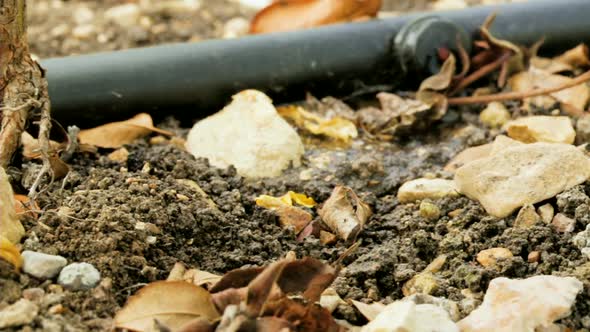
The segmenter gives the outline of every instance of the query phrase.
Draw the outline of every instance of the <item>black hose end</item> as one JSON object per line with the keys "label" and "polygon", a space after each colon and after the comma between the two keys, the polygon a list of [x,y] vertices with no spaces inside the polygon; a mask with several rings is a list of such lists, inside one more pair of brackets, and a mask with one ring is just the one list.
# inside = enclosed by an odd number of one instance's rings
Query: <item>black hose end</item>
{"label": "black hose end", "polygon": [[426,72],[432,74],[438,73],[441,64],[440,64],[437,51],[441,48],[446,48],[450,51],[456,54],[458,53],[457,41],[459,41],[466,52],[470,54],[472,41],[464,29],[452,22],[437,16],[423,16],[408,23],[402,28],[396,36],[394,42],[394,51],[398,58],[400,65],[404,72]]}

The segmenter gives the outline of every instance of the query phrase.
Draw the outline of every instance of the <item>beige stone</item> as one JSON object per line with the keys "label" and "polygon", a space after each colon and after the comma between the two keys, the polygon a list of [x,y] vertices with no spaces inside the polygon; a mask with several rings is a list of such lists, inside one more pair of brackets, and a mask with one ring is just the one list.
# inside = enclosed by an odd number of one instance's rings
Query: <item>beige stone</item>
{"label": "beige stone", "polygon": [[478,253],[476,260],[483,266],[487,268],[496,268],[499,261],[509,259],[513,257],[511,251],[505,248],[492,248],[486,249]]}
{"label": "beige stone", "polygon": [[524,228],[528,228],[536,224],[541,221],[541,217],[537,213],[533,205],[527,204],[521,208],[516,218],[514,223],[514,227]]}
{"label": "beige stone", "polygon": [[533,251],[529,253],[527,257],[527,261],[530,263],[534,263],[539,262],[540,258],[541,255],[539,251]]}
{"label": "beige stone", "polygon": [[463,166],[456,171],[454,179],[459,192],[480,202],[489,214],[499,218],[507,217],[516,209],[527,204],[532,204],[542,201],[583,182],[590,177],[590,161],[583,152],[571,145],[555,143],[533,143],[509,147],[491,156],[473,161]]}
{"label": "beige stone", "polygon": [[457,196],[458,194],[454,183],[452,180],[440,179],[432,179],[421,178],[412,180],[405,183],[399,188],[397,196],[398,200],[403,203],[426,199],[435,199],[447,196]]}
{"label": "beige stone", "polygon": [[447,171],[453,172],[460,167],[470,162],[490,156],[498,153],[509,147],[521,145],[523,144],[504,135],[498,135],[492,143],[482,145],[468,148],[456,155],[444,168]]}
{"label": "beige stone", "polygon": [[8,180],[7,174],[5,172],[4,168],[0,167],[0,236],[4,237],[14,244],[19,243],[25,232],[23,227],[17,216],[14,206],[14,197],[11,185]]}
{"label": "beige stone", "polygon": [[552,205],[548,203],[547,203],[537,208],[537,212],[541,218],[542,221],[546,224],[550,224],[553,219],[554,215],[554,209]]}
{"label": "beige stone", "polygon": [[503,277],[492,280],[486,293],[482,304],[469,315],[458,323],[462,332],[486,332],[505,331],[534,332],[539,328],[550,327],[555,320],[568,316],[577,295],[583,288],[582,282],[572,277],[562,277],[541,275],[525,279],[513,280]]}
{"label": "beige stone", "polygon": [[15,327],[31,323],[35,318],[38,315],[39,309],[37,305],[31,301],[26,299],[20,299],[20,300],[11,305],[4,308],[0,311],[0,329]]}
{"label": "beige stone", "polygon": [[426,201],[422,201],[420,204],[419,211],[420,215],[425,218],[429,220],[437,220],[440,216],[441,211],[440,210],[438,206],[432,203]]}
{"label": "beige stone", "polygon": [[527,116],[508,122],[505,126],[509,137],[525,143],[543,142],[573,144],[575,140],[576,133],[568,116]]}
{"label": "beige stone", "polygon": [[565,215],[561,213],[557,213],[554,217],[551,223],[551,225],[557,232],[562,233],[570,233],[574,231],[576,221],[574,219],[570,218]]}
{"label": "beige stone", "polygon": [[261,92],[254,90],[246,90],[235,95],[232,102],[221,111],[200,121],[193,126],[188,135],[186,146],[187,150],[195,156],[208,158],[213,166],[222,167],[235,166],[239,174],[251,178],[275,177],[292,164],[298,166],[304,151],[303,143],[297,133],[277,112],[269,98]]}
{"label": "beige stone", "polygon": [[397,301],[388,305],[368,324],[361,329],[361,332],[430,332],[434,331],[441,332],[459,332],[457,325],[450,319],[449,315],[444,309],[432,304],[416,304],[411,301]]}
{"label": "beige stone", "polygon": [[504,104],[500,102],[490,102],[486,107],[480,114],[479,117],[481,122],[488,127],[497,128],[501,127],[509,121],[511,117],[510,114]]}

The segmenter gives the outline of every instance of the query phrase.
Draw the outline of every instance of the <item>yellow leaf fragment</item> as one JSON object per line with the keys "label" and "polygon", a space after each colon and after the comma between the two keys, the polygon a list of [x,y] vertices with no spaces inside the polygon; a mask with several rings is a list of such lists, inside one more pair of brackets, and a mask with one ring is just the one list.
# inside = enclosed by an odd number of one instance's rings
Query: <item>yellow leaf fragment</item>
{"label": "yellow leaf fragment", "polygon": [[14,195],[6,174],[4,168],[0,167],[0,236],[4,237],[9,241],[15,244],[20,242],[21,239],[25,232],[24,228],[18,218],[15,209]]}
{"label": "yellow leaf fragment", "polygon": [[304,194],[298,193],[289,190],[286,194],[280,197],[275,197],[267,195],[261,195],[256,198],[256,204],[262,207],[271,209],[280,207],[281,206],[292,206],[294,202],[299,205],[309,208],[313,208],[317,204],[313,198],[309,197]]}
{"label": "yellow leaf fragment", "polygon": [[350,120],[337,116],[335,116],[330,119],[325,119],[313,113],[307,111],[300,106],[292,105],[281,107],[276,108],[278,112],[282,117],[292,121],[298,127],[306,130],[315,135],[321,135],[346,142],[358,136],[358,132],[355,124]]}
{"label": "yellow leaf fragment", "polygon": [[552,59],[556,61],[567,64],[574,67],[590,66],[590,61],[588,47],[584,44],[580,44],[574,48],[567,51],[561,55]]}
{"label": "yellow leaf fragment", "polygon": [[179,329],[191,320],[198,318],[203,318],[209,321],[217,319],[219,315],[211,299],[211,295],[205,289],[184,281],[158,281],[149,284],[138,291],[134,296],[130,297],[124,307],[118,311],[114,319],[115,328],[127,329],[135,331],[155,331],[155,320],[174,331]]}
{"label": "yellow leaf fragment", "polygon": [[0,258],[5,260],[11,264],[18,270],[22,267],[22,258],[19,249],[11,242],[4,236],[0,235]]}
{"label": "yellow leaf fragment", "polygon": [[107,148],[118,148],[126,144],[132,143],[136,139],[146,136],[153,132],[168,136],[175,136],[172,132],[156,128],[150,115],[146,113],[141,113],[125,121],[114,122],[99,126],[91,129],[81,130],[78,136],[80,143],[93,145],[98,147]]}

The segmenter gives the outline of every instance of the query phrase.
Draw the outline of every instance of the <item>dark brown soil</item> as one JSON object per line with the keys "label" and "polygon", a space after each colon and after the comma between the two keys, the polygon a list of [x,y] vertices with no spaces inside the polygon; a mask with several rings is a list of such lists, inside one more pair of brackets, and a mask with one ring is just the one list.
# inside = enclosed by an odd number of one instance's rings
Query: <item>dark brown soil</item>
{"label": "dark brown soil", "polygon": [[[278,178],[249,181],[237,175],[233,168],[218,169],[169,142],[153,144],[146,138],[126,147],[130,153],[127,163],[119,164],[105,157],[110,151],[102,150],[95,154],[79,154],[69,163],[73,170],[66,179],[52,184],[37,201],[43,211],[37,221],[29,217],[22,220],[28,233],[22,249],[62,255],[70,262],[91,262],[104,278],[98,287],[89,291],[67,291],[49,281],[42,282],[26,275],[13,273],[9,267],[0,264],[0,305],[18,300],[26,289],[39,288],[44,290],[40,314],[25,331],[103,331],[110,327],[112,317],[129,296],[146,283],[166,278],[175,262],[217,273],[250,265],[265,265],[293,251],[299,256],[311,256],[333,263],[349,244],[323,245],[312,236],[299,243],[291,230],[281,228],[274,214],[255,205],[254,198],[260,194],[281,195],[290,190],[307,194],[319,202],[326,201],[335,185],[343,184],[351,187],[372,207],[374,214],[360,235],[361,247],[345,260],[345,268],[333,286],[344,299],[391,302],[402,297],[401,287],[442,253],[448,257],[442,270],[435,274],[438,286],[433,295],[458,301],[462,317],[478,305],[491,279],[501,276],[518,278],[542,274],[573,275],[585,282],[584,292],[578,296],[574,312],[561,322],[574,329],[590,329],[590,263],[571,242],[572,234],[562,234],[545,225],[525,229],[513,228],[514,216],[499,220],[486,214],[478,203],[465,198],[447,198],[431,201],[441,209],[441,218],[428,220],[418,214],[419,204],[400,204],[396,198],[397,188],[405,181],[427,175],[451,178],[443,169],[446,162],[465,147],[491,141],[491,133],[477,124],[477,109],[453,109],[427,133],[412,133],[411,137],[392,143],[373,142],[363,139],[355,141],[350,149],[308,146],[302,167],[289,170]],[[134,39],[132,32],[106,27],[104,32],[114,36],[107,44],[64,42],[67,32],[62,37],[31,33],[33,49],[40,57],[123,48],[161,42],[189,40],[195,35],[207,38],[219,36],[219,23],[233,17],[251,15],[228,1],[202,1],[211,7],[212,20],[180,19],[176,17],[156,17],[155,21],[164,23],[168,30]],[[557,210],[577,220],[575,233],[583,230],[590,221],[590,183],[585,183],[550,201]],[[498,269],[484,268],[474,260],[478,252],[492,247],[507,247],[515,257],[501,263]],[[28,188],[38,167],[35,163],[25,163],[9,169],[16,190]],[[351,307],[341,305],[334,314],[359,325],[365,319]],[[66,6],[84,5],[99,12],[114,2],[62,2]],[[192,180],[202,188],[214,203],[214,208],[198,193],[178,179]],[[41,31],[43,10],[32,9],[32,25]],[[161,125],[182,135],[187,132],[170,119]],[[178,34],[174,25],[190,21],[189,34]],[[538,263],[527,263],[527,256],[532,251],[542,252]],[[47,20],[68,20],[68,11]],[[49,309],[60,304],[65,308],[59,313]],[[466,297],[466,289],[475,294],[473,299]]]}

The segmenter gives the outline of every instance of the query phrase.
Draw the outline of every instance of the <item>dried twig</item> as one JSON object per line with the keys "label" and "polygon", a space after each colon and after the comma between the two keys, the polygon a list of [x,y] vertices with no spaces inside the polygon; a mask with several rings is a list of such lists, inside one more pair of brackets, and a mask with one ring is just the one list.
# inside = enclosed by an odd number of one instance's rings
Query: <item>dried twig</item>
{"label": "dried twig", "polygon": [[495,101],[501,101],[516,100],[550,94],[582,84],[590,80],[590,70],[589,70],[566,83],[555,87],[534,89],[529,91],[519,92],[512,92],[502,93],[480,96],[461,97],[449,98],[447,103],[450,105],[463,105],[474,104],[489,103]]}
{"label": "dried twig", "polygon": [[460,81],[458,85],[454,88],[450,95],[453,95],[461,91],[468,86],[474,82],[487,75],[494,71],[505,63],[505,62],[509,60],[512,54],[510,51],[506,51],[494,61],[481,67]]}

